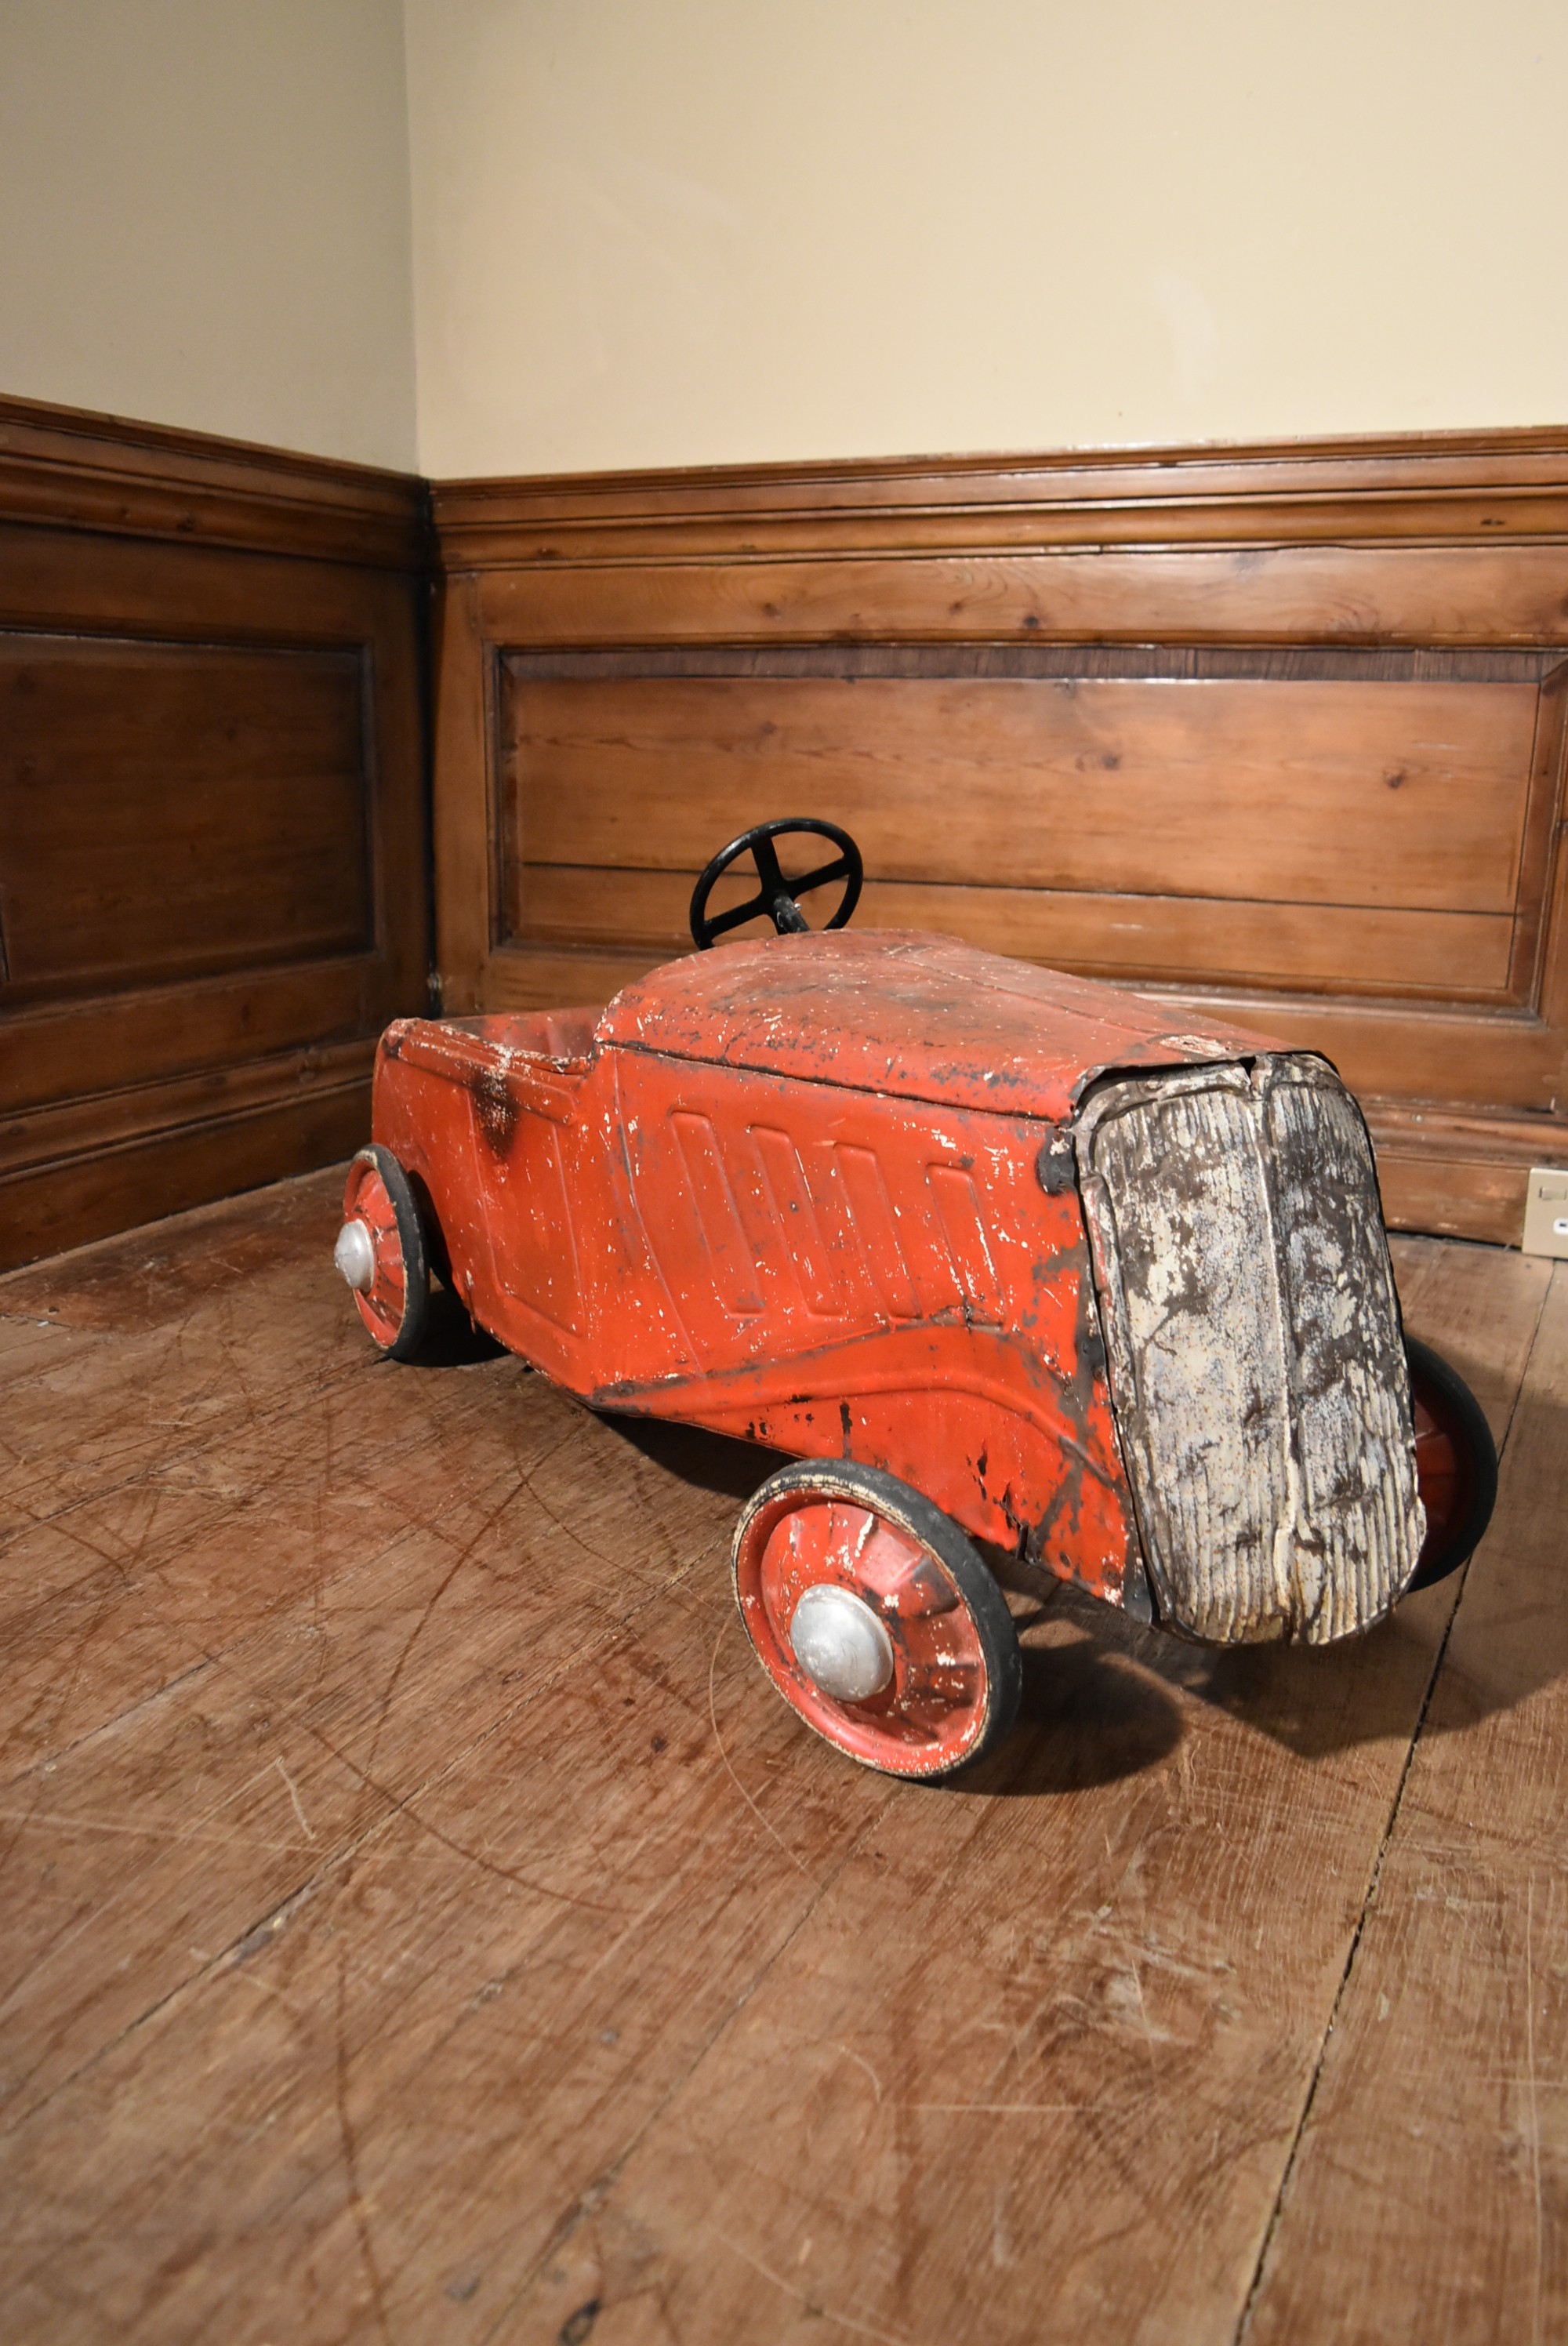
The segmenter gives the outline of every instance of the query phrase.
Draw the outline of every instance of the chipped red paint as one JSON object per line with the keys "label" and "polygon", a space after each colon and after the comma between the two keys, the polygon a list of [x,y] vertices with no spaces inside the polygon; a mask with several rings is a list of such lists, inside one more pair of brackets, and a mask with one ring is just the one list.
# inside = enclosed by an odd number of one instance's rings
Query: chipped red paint
{"label": "chipped red paint", "polygon": [[[738,1547],[735,1573],[738,1599],[754,1647],[780,1693],[820,1734],[856,1759],[894,1774],[932,1776],[960,1766],[983,1737],[991,1692],[984,1653],[974,1622],[934,1556],[907,1532],[846,1496],[795,1492],[780,1495],[750,1520]],[[789,1638],[790,1624],[805,1591],[822,1586],[843,1588],[870,1606],[889,1634],[894,1662],[891,1682],[871,1698],[845,1705],[822,1693],[796,1662]]]}
{"label": "chipped red paint", "polygon": [[843,1457],[882,1468],[925,1494],[971,1535],[1119,1602],[1136,1537],[1110,1404],[1086,1235],[1075,1185],[1055,1179],[1049,1148],[1085,1085],[1103,1070],[1223,1060],[1272,1046],[1230,1027],[1173,1035],[1163,1006],[934,938],[889,932],[785,937],[680,959],[621,994],[606,1011],[399,1023],[378,1054],[373,1129],[429,1197],[456,1289],[478,1322],[565,1388],[598,1406],[693,1422],[805,1457]]}
{"label": "chipped red paint", "polygon": [[665,1055],[946,1106],[1063,1120],[1087,1082],[1106,1069],[1185,1065],[1281,1047],[1227,1025],[1173,1035],[1170,1008],[1095,981],[1079,980],[922,933],[885,930],[817,935],[805,952],[799,938],[774,939],[677,960],[624,990],[606,1013],[599,1032],[604,1041]]}
{"label": "chipped red paint", "polygon": [[406,1275],[392,1200],[369,1152],[362,1152],[351,1167],[345,1191],[343,1219],[362,1221],[370,1234],[374,1256],[374,1278],[369,1291],[356,1292],[354,1300],[364,1325],[377,1343],[387,1349],[398,1339],[404,1321],[406,1304]]}

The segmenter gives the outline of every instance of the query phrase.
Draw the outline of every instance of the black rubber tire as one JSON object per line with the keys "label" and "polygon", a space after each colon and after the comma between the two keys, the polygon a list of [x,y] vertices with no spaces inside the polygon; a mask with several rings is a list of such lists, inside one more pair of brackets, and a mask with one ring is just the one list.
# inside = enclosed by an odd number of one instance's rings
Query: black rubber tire
{"label": "black rubber tire", "polygon": [[371,1144],[357,1153],[356,1161],[369,1161],[378,1173],[392,1202],[404,1271],[405,1297],[402,1321],[392,1343],[378,1347],[388,1359],[403,1363],[415,1356],[426,1332],[430,1299],[429,1258],[423,1219],[407,1173],[391,1151],[380,1144]]}
{"label": "black rubber tire", "polygon": [[1431,1556],[1424,1551],[1406,1594],[1436,1585],[1467,1562],[1487,1529],[1496,1500],[1498,1483],[1497,1454],[1488,1422],[1472,1392],[1459,1373],[1431,1348],[1408,1334],[1404,1341],[1413,1390],[1466,1456],[1471,1484],[1464,1514],[1441,1544]]}
{"label": "black rubber tire", "polygon": [[413,1202],[431,1280],[443,1288],[453,1290],[453,1282],[448,1250],[427,1185],[420,1176],[403,1171]]}
{"label": "black rubber tire", "polygon": [[899,1770],[901,1781],[952,1781],[998,1748],[1016,1724],[1023,1688],[1023,1664],[1015,1626],[999,1584],[962,1527],[926,1496],[884,1470],[850,1461],[818,1460],[792,1463],[770,1475],[742,1509],[732,1544],[732,1586],[739,1607],[740,1594],[737,1571],[743,1538],[755,1515],[778,1496],[796,1490],[858,1500],[927,1547],[951,1576],[973,1623],[985,1665],[990,1697],[985,1724],[977,1741],[954,1766],[925,1774]]}

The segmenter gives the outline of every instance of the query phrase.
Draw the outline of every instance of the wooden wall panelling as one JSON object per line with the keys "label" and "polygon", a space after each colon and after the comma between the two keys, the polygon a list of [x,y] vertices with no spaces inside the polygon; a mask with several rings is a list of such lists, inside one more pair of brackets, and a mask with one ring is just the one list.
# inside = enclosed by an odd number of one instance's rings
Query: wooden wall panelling
{"label": "wooden wall panelling", "polygon": [[707,842],[779,804],[851,818],[873,873],[871,916],[999,938],[988,901],[1004,883],[1012,910],[1009,950],[1160,978],[1180,971],[1295,979],[1298,967],[1338,990],[1360,990],[1369,970],[1387,990],[1458,991],[1505,1000],[1538,692],[1537,663],[1514,659],[1512,677],[1416,681],[1339,672],[1276,680],[1204,674],[952,678],[926,654],[903,675],[693,677],[603,674],[590,655],[571,678],[538,678],[518,655],[502,661],[501,758],[504,934],[519,941],[628,939],[679,948],[687,898]]}
{"label": "wooden wall panelling", "polygon": [[450,1009],[478,1006],[485,995],[484,973],[504,935],[499,900],[501,861],[492,750],[496,656],[486,639],[479,582],[471,576],[438,578],[433,597],[432,658],[433,775],[433,831],[436,898],[436,988],[443,1005]]}
{"label": "wooden wall panelling", "polygon": [[361,954],[374,945],[361,656],[353,652],[149,643],[25,631],[0,639],[0,705],[13,782],[0,801],[0,974],[15,1004],[123,990],[251,966]]}
{"label": "wooden wall panelling", "polygon": [[422,485],[410,480],[14,403],[0,403],[0,1262],[12,1263],[345,1154],[368,1131],[368,1076],[375,1036],[389,1017],[424,1002],[426,847],[420,673],[425,535]]}
{"label": "wooden wall panelling", "polygon": [[1368,1101],[1395,1223],[1517,1241],[1528,1165],[1568,1157],[1559,858],[1568,647],[1568,439],[1537,432],[1108,458],[773,468],[676,475],[436,485],[433,505],[444,585],[436,763],[439,959],[449,1008],[595,1000],[681,945],[690,880],[714,846],[761,814],[812,811],[843,820],[862,840],[871,877],[861,918],[951,930],[1003,951],[1135,983],[1329,1051]]}

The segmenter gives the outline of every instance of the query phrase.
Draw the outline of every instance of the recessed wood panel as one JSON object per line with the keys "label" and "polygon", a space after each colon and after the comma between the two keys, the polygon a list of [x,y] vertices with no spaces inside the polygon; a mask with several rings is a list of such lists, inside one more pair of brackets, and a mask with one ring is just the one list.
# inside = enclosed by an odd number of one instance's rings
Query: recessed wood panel
{"label": "recessed wood panel", "polygon": [[504,937],[517,943],[682,946],[690,884],[716,847],[750,823],[786,811],[847,823],[860,842],[871,874],[860,919],[942,929],[1008,954],[1108,974],[1467,1000],[1507,1000],[1519,920],[1537,913],[1540,874],[1522,892],[1541,702],[1539,670],[1501,677],[1456,655],[1447,675],[1407,674],[1230,675],[1136,675],[943,676],[932,653],[901,655],[922,671],[900,675],[674,674],[548,674],[522,656],[506,662],[500,710]]}
{"label": "recessed wood panel", "polygon": [[372,1041],[390,1017],[426,1002],[418,576],[423,495],[419,483],[0,400],[0,1263],[13,1263],[342,1155],[367,1133]]}
{"label": "recessed wood panel", "polygon": [[[1506,987],[1515,923],[1508,914],[1258,903],[1221,899],[868,881],[855,918],[862,925],[935,930],[1003,954],[1112,977],[1268,978],[1280,984],[1346,993],[1413,994],[1481,1000]],[[521,920],[510,934],[519,943],[647,946],[666,955],[691,949],[687,911],[696,873],[529,865],[521,870]],[[754,878],[718,882],[711,908],[720,913],[756,892]],[[801,901],[815,924],[828,916],[840,892],[836,885]],[[772,934],[771,922],[761,919],[733,933],[738,938]]]}
{"label": "recessed wood panel", "polygon": [[0,637],[0,925],[6,1000],[19,1002],[363,950],[373,941],[360,661],[350,652],[125,642],[19,633]]}
{"label": "recessed wood panel", "polygon": [[779,812],[831,816],[856,831],[871,872],[881,879],[1504,913],[1513,908],[1538,694],[1531,684],[1194,678],[677,678],[520,681],[511,694],[508,846],[527,862],[697,871],[733,832]]}

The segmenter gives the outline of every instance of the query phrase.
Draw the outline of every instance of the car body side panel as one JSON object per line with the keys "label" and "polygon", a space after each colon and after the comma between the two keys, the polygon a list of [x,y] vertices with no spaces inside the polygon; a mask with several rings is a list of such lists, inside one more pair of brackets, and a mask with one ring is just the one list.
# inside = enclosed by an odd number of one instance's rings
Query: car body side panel
{"label": "car body side panel", "polygon": [[1033,1118],[927,1107],[894,1098],[632,1050],[614,1050],[619,1119],[643,1231],[701,1364],[697,1377],[601,1381],[590,1395],[602,1405],[690,1419],[802,1455],[845,1456],[882,1466],[922,1490],[976,1536],[1011,1550],[1026,1544],[1038,1560],[1115,1599],[1120,1594],[1131,1543],[1131,1508],[1113,1423],[1084,1228],[1076,1194],[1046,1195],[1035,1162],[1050,1127]]}
{"label": "car body side panel", "polygon": [[[961,1331],[926,1327],[893,1331],[856,1347],[834,1350],[830,1362],[793,1362],[793,1391],[783,1375],[706,1379],[698,1391],[667,1387],[644,1396],[603,1396],[606,1405],[636,1405],[656,1413],[682,1417],[801,1456],[844,1457],[881,1467],[923,1492],[975,1538],[1016,1554],[1119,1605],[1136,1552],[1129,1499],[1118,1460],[1107,1465],[1096,1437],[1109,1426],[1091,1422],[1086,1441],[1076,1429],[1073,1393],[1058,1413],[1027,1373],[1025,1356],[1014,1343],[989,1347]],[[1104,1396],[1094,1396],[1088,1415],[1098,1421]]]}
{"label": "car body side panel", "polygon": [[1084,1241],[1077,1197],[1044,1194],[1034,1163],[1049,1127],[1033,1119],[924,1107],[870,1094],[631,1051],[609,1051],[642,1229],[678,1300],[705,1368],[717,1372],[909,1323],[949,1320],[967,1327],[1007,1327],[1039,1340],[1054,1366],[1069,1373],[1062,1321],[1042,1269]]}
{"label": "car body side panel", "polygon": [[567,1068],[533,1060],[471,1027],[409,1020],[388,1029],[378,1056],[373,1104],[373,1130],[423,1187],[450,1260],[453,1285],[478,1323],[568,1390],[585,1395],[607,1374],[629,1380],[691,1373],[698,1362],[658,1265],[650,1253],[632,1194],[611,1066],[603,1055]]}
{"label": "car body side panel", "polygon": [[1048,1126],[1030,1117],[954,1110],[612,1046],[569,1068],[509,1055],[494,1039],[423,1021],[390,1029],[377,1064],[374,1129],[423,1189],[450,1259],[453,1284],[478,1322],[568,1390],[598,1406],[691,1422],[808,1456],[843,1456],[885,1467],[926,1494],[977,1538],[1017,1551],[1117,1602],[1134,1544],[1131,1504],[1112,1417],[1084,1228],[1076,1194],[1046,1195],[1034,1168]]}

